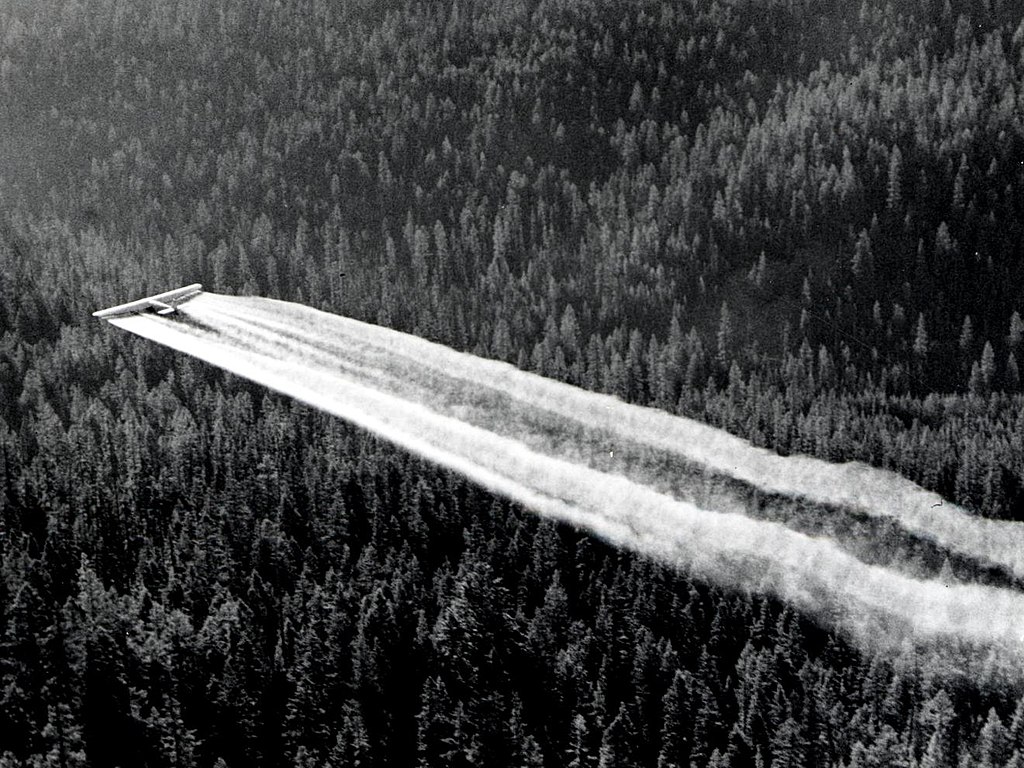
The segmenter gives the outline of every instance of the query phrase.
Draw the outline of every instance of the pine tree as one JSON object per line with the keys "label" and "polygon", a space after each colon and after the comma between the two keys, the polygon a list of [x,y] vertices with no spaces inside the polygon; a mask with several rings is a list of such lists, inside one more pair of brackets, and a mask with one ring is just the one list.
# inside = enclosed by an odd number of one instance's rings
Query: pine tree
{"label": "pine tree", "polygon": [[899,212],[902,206],[902,185],[901,181],[902,169],[902,155],[898,146],[894,145],[890,154],[890,160],[888,169],[887,198],[886,204],[889,211],[894,212]]}
{"label": "pine tree", "polygon": [[[0,639],[0,670],[4,687],[0,718],[4,740],[2,746],[23,753],[29,749],[34,735],[39,733],[46,725],[48,712],[39,694],[47,683],[40,639],[44,634],[45,622],[53,620],[51,607],[44,601],[33,583],[26,581],[6,599],[5,622]],[[81,680],[82,665],[74,664],[64,672],[70,680]]]}
{"label": "pine tree", "polygon": [[920,768],[950,768],[954,765],[953,756],[949,754],[947,743],[947,739],[941,734],[936,731],[930,738],[919,764]]}
{"label": "pine tree", "polygon": [[861,279],[870,277],[873,273],[874,266],[873,259],[871,239],[866,229],[862,229],[858,236],[855,246],[854,253],[851,262],[851,270],[855,278]]}
{"label": "pine tree", "polygon": [[982,353],[979,365],[981,380],[985,393],[991,392],[995,376],[995,356],[993,348],[990,342],[986,340]]}
{"label": "pine tree", "polygon": [[542,750],[537,740],[532,733],[529,733],[523,720],[522,704],[516,699],[513,703],[508,723],[508,736],[510,751],[510,764],[524,768],[543,768],[544,762]]}
{"label": "pine tree", "polygon": [[990,708],[986,722],[979,735],[977,745],[977,752],[978,768],[1000,768],[1010,757],[1011,747],[1009,733],[994,708]]}
{"label": "pine tree", "polygon": [[755,750],[752,748],[750,738],[742,729],[739,723],[735,723],[730,731],[727,748],[724,755],[726,766],[750,766],[755,762],[756,756]]}
{"label": "pine tree", "polygon": [[[694,699],[695,716],[691,749],[692,758],[699,762],[709,757],[711,751],[723,735],[723,720],[720,706],[716,692],[718,681],[709,679],[709,675],[699,674],[694,687],[695,694]],[[712,668],[703,662],[703,657],[707,656],[706,650],[702,655],[701,667]]]}
{"label": "pine tree", "polygon": [[966,204],[966,192],[968,164],[966,155],[962,154],[957,173],[954,179],[952,197],[952,209],[958,213],[963,212]]}
{"label": "pine tree", "polygon": [[762,250],[758,258],[752,266],[747,275],[748,281],[753,284],[756,288],[760,290],[764,288],[767,268],[765,252]]}
{"label": "pine tree", "polygon": [[924,703],[918,715],[923,737],[926,741],[926,748],[920,762],[920,768],[945,768],[952,765],[955,760],[955,746],[952,742],[952,727],[955,717],[955,712],[950,696],[941,688],[937,693]]}
{"label": "pine tree", "polygon": [[628,402],[643,404],[647,402],[647,394],[646,377],[643,365],[645,346],[643,342],[643,338],[638,329],[634,329],[630,332],[624,368],[625,382],[624,388]]}
{"label": "pine tree", "polygon": [[341,768],[345,766],[360,766],[372,764],[373,749],[369,738],[366,732],[365,724],[358,707],[354,702],[350,702],[345,705],[340,727],[337,732],[334,745],[328,753],[327,762],[333,768]]}
{"label": "pine tree", "polygon": [[662,701],[662,723],[660,733],[660,747],[657,763],[658,768],[683,768],[689,763],[689,735],[690,725],[688,676],[682,670],[676,670]]}
{"label": "pine tree", "polygon": [[1018,311],[1014,311],[1011,316],[1007,341],[1008,347],[1010,352],[1016,355],[1020,353],[1022,342],[1024,342],[1024,323]]}
{"label": "pine tree", "polygon": [[590,744],[590,735],[586,718],[578,712],[571,720],[569,737],[565,764],[567,768],[590,768],[593,764],[594,760]]}
{"label": "pine tree", "polygon": [[787,717],[772,736],[771,741],[772,766],[779,768],[797,768],[804,765],[807,747],[804,735],[799,723],[791,717]]}
{"label": "pine tree", "polygon": [[852,161],[851,153],[848,145],[844,144],[843,149],[843,161],[840,173],[839,188],[840,203],[845,209],[856,201],[860,184],[854,167]]}
{"label": "pine tree", "polygon": [[[62,703],[49,709],[49,720],[41,735],[45,741],[51,744],[45,759],[45,765],[57,768],[83,768],[88,764],[82,730],[69,706]],[[184,768],[193,764],[189,761],[174,763]]]}
{"label": "pine tree", "polygon": [[536,611],[527,631],[527,638],[539,659],[554,659],[564,646],[570,619],[567,594],[560,582],[560,578],[556,570],[552,582],[545,593],[543,603]]}
{"label": "pine tree", "polygon": [[106,588],[89,561],[83,557],[79,567],[77,594],[65,607],[64,621],[68,629],[68,644],[72,667],[80,684],[82,737],[88,748],[90,762],[115,764],[135,761],[138,756],[131,753],[136,744],[123,737],[131,722],[131,713],[127,711],[128,693],[128,671],[126,661],[126,632],[123,615],[114,590]]}
{"label": "pine tree", "polygon": [[629,768],[634,765],[633,758],[633,749],[634,727],[628,714],[625,704],[621,704],[616,715],[605,729],[601,742],[598,761],[598,768]]}
{"label": "pine tree", "polygon": [[159,734],[160,746],[163,757],[167,764],[180,768],[192,768],[196,765],[195,758],[195,753],[197,745],[195,730],[187,727],[183,720],[179,702],[171,701],[165,714],[155,710],[150,720],[155,732]]}
{"label": "pine tree", "polygon": [[915,355],[922,364],[927,358],[930,343],[923,313],[919,313],[915,329],[913,344],[912,348]]}
{"label": "pine tree", "polygon": [[439,676],[427,678],[422,689],[420,711],[417,717],[417,748],[418,760],[417,765],[421,768],[455,767],[465,765],[463,743],[461,707],[454,706],[445,684]]}
{"label": "pine tree", "polygon": [[892,726],[885,724],[870,742],[868,748],[861,751],[859,755],[859,763],[863,766],[878,766],[878,768],[915,768],[909,749],[902,741],[899,735]]}
{"label": "pine tree", "polygon": [[935,245],[936,267],[939,269],[947,269],[951,266],[947,261],[953,252],[953,243],[947,222],[943,221],[939,225],[936,231],[935,240]]}
{"label": "pine tree", "polygon": [[718,328],[716,336],[717,351],[716,360],[719,368],[723,373],[728,370],[729,364],[731,362],[732,348],[732,338],[733,332],[731,315],[727,303],[723,301],[721,307]]}
{"label": "pine tree", "polygon": [[1024,696],[1018,700],[1011,719],[1008,731],[1009,744],[1015,749],[1024,753]]}
{"label": "pine tree", "polygon": [[987,394],[987,387],[985,386],[984,379],[979,362],[975,361],[971,367],[968,383],[968,391],[973,395],[981,396]]}
{"label": "pine tree", "polygon": [[962,368],[965,372],[973,359],[973,347],[974,343],[973,324],[970,316],[966,315],[962,323],[958,343]]}

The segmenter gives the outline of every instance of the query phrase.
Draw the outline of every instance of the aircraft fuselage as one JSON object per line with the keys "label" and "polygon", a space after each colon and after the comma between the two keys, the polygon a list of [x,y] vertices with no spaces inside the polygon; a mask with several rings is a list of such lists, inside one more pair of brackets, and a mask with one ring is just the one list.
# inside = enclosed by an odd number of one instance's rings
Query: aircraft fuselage
{"label": "aircraft fuselage", "polygon": [[148,312],[152,312],[160,315],[166,315],[174,313],[179,305],[187,301],[202,292],[202,285],[197,283],[141,299],[94,312],[92,316],[104,319]]}

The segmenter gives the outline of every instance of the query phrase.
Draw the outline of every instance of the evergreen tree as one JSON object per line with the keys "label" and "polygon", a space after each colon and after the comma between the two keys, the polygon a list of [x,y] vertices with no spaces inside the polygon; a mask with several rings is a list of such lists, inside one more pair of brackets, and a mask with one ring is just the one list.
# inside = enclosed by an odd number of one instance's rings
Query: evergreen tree
{"label": "evergreen tree", "polygon": [[890,158],[888,170],[887,195],[886,205],[890,211],[897,212],[901,210],[903,201],[901,177],[903,168],[902,155],[898,146],[894,145],[890,154]]}
{"label": "evergreen tree", "polygon": [[[51,745],[42,764],[62,768],[84,768],[87,764],[86,752],[81,730],[71,709],[65,704],[60,704],[55,708],[51,708],[48,722],[41,734],[44,741],[49,741]],[[174,761],[175,765],[188,766],[189,761]]]}
{"label": "evergreen tree", "polygon": [[977,763],[980,768],[988,768],[988,766],[1003,766],[1010,758],[1010,749],[1009,734],[1007,730],[995,709],[991,708],[985,723],[979,734],[977,749]]}
{"label": "evergreen tree", "polygon": [[463,714],[461,706],[454,704],[443,681],[438,677],[427,678],[424,684],[421,697],[421,708],[417,718],[418,724],[417,745],[418,765],[424,768],[439,766],[448,766],[453,767],[467,765],[463,742],[462,721]]}
{"label": "evergreen tree", "polygon": [[690,685],[684,672],[676,670],[662,701],[663,718],[660,733],[660,745],[657,764],[659,768],[680,768],[688,764],[690,717],[688,707]]}
{"label": "evergreen tree", "polygon": [[633,765],[634,747],[632,741],[634,734],[634,726],[628,714],[625,704],[621,704],[616,715],[605,729],[601,741],[597,764],[599,768],[628,768]]}
{"label": "evergreen tree", "polygon": [[732,343],[733,331],[731,314],[727,305],[724,301],[720,308],[718,328],[716,336],[716,350],[717,348],[716,361],[721,371],[727,370],[732,358]]}
{"label": "evergreen tree", "polygon": [[585,768],[594,764],[595,760],[590,747],[591,738],[586,720],[582,714],[576,713],[571,721],[565,765],[569,768]]}
{"label": "evergreen tree", "polygon": [[995,356],[993,348],[990,342],[986,341],[984,346],[979,364],[979,368],[983,387],[985,392],[990,392],[992,388],[995,376]]}
{"label": "evergreen tree", "polygon": [[1024,323],[1018,311],[1014,311],[1010,320],[1009,331],[1007,341],[1010,353],[1017,355],[1020,353],[1022,341],[1024,341]]}
{"label": "evergreen tree", "polygon": [[915,355],[919,360],[923,364],[927,357],[929,349],[930,343],[923,313],[919,313],[914,333],[913,344],[912,348]]}

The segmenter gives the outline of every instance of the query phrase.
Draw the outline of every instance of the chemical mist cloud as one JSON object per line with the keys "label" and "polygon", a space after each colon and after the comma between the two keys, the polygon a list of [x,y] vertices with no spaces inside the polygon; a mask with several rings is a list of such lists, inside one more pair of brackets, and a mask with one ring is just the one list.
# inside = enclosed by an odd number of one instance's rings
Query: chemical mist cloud
{"label": "chemical mist cloud", "polygon": [[[227,297],[205,293],[185,304],[173,318],[144,314],[112,319],[113,324],[226,369],[333,414],[513,500],[536,513],[579,526],[611,542],[683,568],[724,586],[773,594],[820,618],[865,646],[897,648],[903,641],[977,646],[1009,668],[1024,657],[1024,595],[1012,589],[918,579],[897,570],[862,562],[829,538],[808,536],[771,520],[755,520],[741,513],[743,499],[728,499],[753,487],[778,497],[797,497],[896,521],[903,528],[959,553],[1024,574],[1024,538],[1017,526],[975,519],[896,475],[855,464],[835,465],[803,457],[779,457],[705,425],[568,386],[397,332],[293,304],[264,299]],[[707,474],[736,481],[706,510],[675,492],[683,481],[667,475],[680,461]]]}

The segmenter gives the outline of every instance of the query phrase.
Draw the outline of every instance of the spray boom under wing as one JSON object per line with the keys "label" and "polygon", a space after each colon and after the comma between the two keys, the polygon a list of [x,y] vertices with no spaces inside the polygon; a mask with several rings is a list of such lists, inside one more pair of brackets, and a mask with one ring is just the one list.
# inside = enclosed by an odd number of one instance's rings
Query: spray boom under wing
{"label": "spray boom under wing", "polygon": [[160,315],[166,315],[174,313],[180,305],[202,292],[202,285],[197,283],[113,307],[94,312],[92,316],[104,319],[148,312],[153,312]]}

